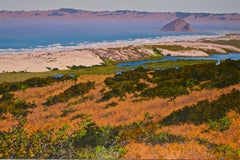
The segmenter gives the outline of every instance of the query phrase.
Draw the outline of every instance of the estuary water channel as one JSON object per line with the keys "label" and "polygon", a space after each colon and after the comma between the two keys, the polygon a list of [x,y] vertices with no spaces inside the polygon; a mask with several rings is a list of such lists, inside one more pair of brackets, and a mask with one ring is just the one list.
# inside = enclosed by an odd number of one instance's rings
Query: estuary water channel
{"label": "estuary water channel", "polygon": [[230,53],[226,54],[211,54],[210,56],[206,57],[187,57],[169,56],[165,56],[164,58],[155,60],[143,60],[128,62],[122,62],[117,64],[118,67],[135,67],[149,63],[163,62],[168,61],[187,60],[213,60],[217,61],[216,64],[217,65],[218,65],[222,62],[221,61],[229,59],[234,60],[240,60],[240,53]]}

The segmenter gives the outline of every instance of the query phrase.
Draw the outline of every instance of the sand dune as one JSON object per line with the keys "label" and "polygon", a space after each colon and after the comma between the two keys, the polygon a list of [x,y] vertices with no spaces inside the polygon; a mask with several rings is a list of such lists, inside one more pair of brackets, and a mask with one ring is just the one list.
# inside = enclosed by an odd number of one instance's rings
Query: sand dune
{"label": "sand dune", "polygon": [[78,65],[90,66],[98,64],[101,64],[103,61],[96,55],[91,52],[86,51],[88,50],[79,51],[75,50],[73,51],[55,52],[51,53],[41,52],[29,53],[15,54],[1,55],[0,58],[0,72],[6,71],[10,72],[15,71],[22,71],[35,72],[48,71],[47,67],[51,68],[66,69],[67,69],[67,66]]}
{"label": "sand dune", "polygon": [[[128,60],[147,59],[152,55],[156,54],[153,48],[157,49],[162,55],[179,56],[209,56],[207,52],[226,53],[230,51],[240,52],[240,48],[235,47],[231,45],[214,44],[214,43],[205,42],[202,40],[195,41],[187,41],[167,42],[163,42],[151,44],[146,44],[126,45],[126,44],[114,46],[98,46],[90,48],[74,50],[65,51],[45,52],[41,52],[23,53],[19,54],[15,53],[11,54],[4,54],[0,55],[0,72],[8,72],[19,71],[36,72],[47,71],[47,68],[68,69],[67,66],[77,65],[90,66],[94,65],[98,65],[102,63],[104,59],[111,59],[116,61],[123,60]],[[240,40],[240,35],[229,36],[219,37],[210,39],[206,39],[211,41],[222,40]],[[180,46],[184,49],[174,50],[168,49],[168,46]]]}

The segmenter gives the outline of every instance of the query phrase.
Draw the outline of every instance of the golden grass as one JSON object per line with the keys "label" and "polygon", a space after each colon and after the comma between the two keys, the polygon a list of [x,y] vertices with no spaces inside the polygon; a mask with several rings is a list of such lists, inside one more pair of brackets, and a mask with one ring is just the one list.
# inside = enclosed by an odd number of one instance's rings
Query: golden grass
{"label": "golden grass", "polygon": [[[208,124],[204,124],[197,126],[193,124],[189,124],[175,125],[164,127],[156,131],[156,133],[164,132],[168,132],[175,135],[179,135],[185,137],[189,139],[193,139],[198,138],[206,140],[211,143],[218,144],[223,144],[231,147],[236,150],[240,148],[240,115],[232,111],[228,113],[227,117],[231,120],[231,124],[228,130],[222,132],[218,131],[210,130],[209,129],[210,126],[206,125]],[[206,132],[203,132],[207,130],[208,130],[210,131]]]}
{"label": "golden grass", "polygon": [[128,151],[126,155],[124,155],[123,159],[214,159],[215,157],[209,152],[205,146],[201,145],[194,141],[193,141],[188,142],[183,144],[177,143],[166,144],[161,146],[162,145],[157,145],[153,146],[149,144],[139,143],[132,142],[124,148]]}
{"label": "golden grass", "polygon": [[[67,131],[69,134],[80,128],[79,124],[82,120],[81,118],[75,119],[71,118],[80,114],[88,114],[95,121],[98,126],[117,126],[130,124],[134,122],[143,120],[146,112],[149,112],[152,117],[154,122],[157,122],[170,114],[174,111],[182,108],[187,105],[189,106],[195,104],[199,101],[207,99],[207,100],[212,101],[218,99],[222,94],[230,93],[233,88],[240,90],[240,84],[221,89],[206,89],[199,91],[191,91],[189,95],[185,95],[178,97],[173,101],[169,101],[169,99],[157,98],[139,102],[133,102],[133,99],[132,95],[127,95],[124,101],[119,100],[119,98],[113,98],[107,102],[102,102],[98,103],[97,100],[101,99],[102,94],[100,93],[102,89],[107,89],[103,81],[110,75],[83,75],[78,78],[77,82],[70,81],[55,83],[53,85],[45,87],[30,88],[24,91],[20,91],[14,92],[15,96],[29,102],[33,102],[37,104],[37,108],[29,109],[30,112],[27,117],[27,121],[24,127],[26,131],[31,132],[43,129],[48,129],[53,128],[57,130],[66,124],[70,126]],[[222,144],[229,146],[236,150],[240,148],[240,115],[230,111],[227,116],[231,121],[231,125],[229,129],[223,132],[210,130],[207,132],[203,132],[209,129],[209,125],[205,124],[197,126],[193,124],[186,124],[160,127],[155,133],[168,132],[174,135],[178,135],[187,138],[186,143],[175,143],[153,146],[149,144],[139,143],[132,141],[124,148],[129,152],[122,158],[167,159],[214,159],[218,156],[210,150],[209,151],[205,145],[200,145],[196,140],[196,138],[204,139],[211,143]],[[85,97],[93,97],[81,103],[77,102],[83,98],[82,96],[72,98],[67,102],[49,106],[43,106],[42,103],[44,103],[49,96],[52,96],[60,93],[76,83],[84,83],[88,81],[95,81],[95,89],[91,90]],[[10,114],[6,114],[4,119],[0,120],[0,130],[6,130],[11,129],[12,126],[17,125],[17,120]],[[117,106],[111,107],[106,109],[105,106],[112,102],[116,102]],[[63,116],[62,113],[67,110],[74,110]]]}
{"label": "golden grass", "polygon": [[[127,95],[126,100],[121,102],[118,98],[112,98],[109,102],[105,102],[97,103],[96,101],[100,99],[101,95],[100,91],[105,88],[104,79],[109,75],[81,75],[78,79],[76,83],[91,81],[96,81],[95,89],[90,91],[91,92],[85,96],[93,97],[93,99],[89,99],[82,103],[71,103],[79,100],[83,97],[78,97],[70,99],[68,103],[64,103],[58,104],[51,106],[43,106],[42,103],[44,103],[48,97],[61,93],[76,82],[71,81],[55,83],[53,85],[45,87],[31,88],[24,91],[19,91],[15,92],[16,97],[26,100],[28,102],[33,102],[37,104],[37,107],[31,110],[32,113],[28,114],[27,118],[26,129],[31,130],[43,129],[50,126],[59,127],[63,126],[65,124],[70,124],[70,128],[74,131],[74,127],[81,121],[81,119],[69,120],[74,116],[78,114],[89,114],[94,121],[100,126],[107,126],[105,125],[116,126],[130,124],[134,122],[143,120],[145,112],[149,112],[155,122],[160,120],[170,114],[174,111],[182,108],[187,105],[191,105],[195,104],[199,101],[206,99],[210,101],[216,100],[218,97],[224,93],[229,93],[233,88],[240,89],[240,85],[236,85],[232,86],[222,89],[207,89],[200,91],[193,91],[188,95],[178,97],[173,101],[169,101],[169,99],[158,98],[152,99],[146,101],[138,102],[132,102],[132,95]],[[5,120],[4,123],[0,122],[1,129],[6,128],[11,128],[12,125],[5,126],[9,120]],[[116,102],[117,106],[106,109],[104,107],[111,102]],[[61,116],[62,112],[71,109],[76,111],[70,113],[65,116]]]}
{"label": "golden grass", "polygon": [[0,130],[5,131],[11,130],[11,126],[16,126],[18,123],[19,122],[15,119],[14,118],[12,114],[8,113],[2,116],[6,118],[5,119],[1,119],[0,122]]}

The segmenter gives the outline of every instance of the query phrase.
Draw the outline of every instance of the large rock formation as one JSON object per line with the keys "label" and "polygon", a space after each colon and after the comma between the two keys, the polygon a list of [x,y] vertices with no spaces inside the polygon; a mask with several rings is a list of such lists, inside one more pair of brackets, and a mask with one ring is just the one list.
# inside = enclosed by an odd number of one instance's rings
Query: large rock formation
{"label": "large rock formation", "polygon": [[194,30],[191,26],[191,25],[187,23],[187,22],[182,19],[178,18],[180,19],[177,19],[169,23],[164,26],[163,27],[161,30],[162,31],[168,31],[183,32],[193,32]]}

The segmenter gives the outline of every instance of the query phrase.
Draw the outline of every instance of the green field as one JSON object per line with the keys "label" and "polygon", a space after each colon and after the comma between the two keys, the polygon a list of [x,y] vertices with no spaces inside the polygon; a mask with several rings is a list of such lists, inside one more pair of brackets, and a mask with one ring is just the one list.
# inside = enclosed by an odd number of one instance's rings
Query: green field
{"label": "green field", "polygon": [[[98,74],[107,75],[114,74],[117,72],[116,68],[120,69],[121,70],[128,70],[131,68],[127,67],[122,67],[116,66],[117,62],[112,62],[101,66],[93,67],[77,69],[73,70],[59,70],[55,71],[39,72],[18,72],[4,73],[0,73],[0,83],[6,82],[10,82],[23,81],[30,78],[37,77],[44,77],[53,76],[59,74],[74,74],[77,76],[81,75],[94,74]],[[164,68],[173,67],[180,66],[178,67],[189,65],[199,64],[212,62],[215,63],[215,61],[197,60],[179,60],[177,61],[168,61],[164,62],[148,63],[140,66],[142,66],[150,68]]]}

